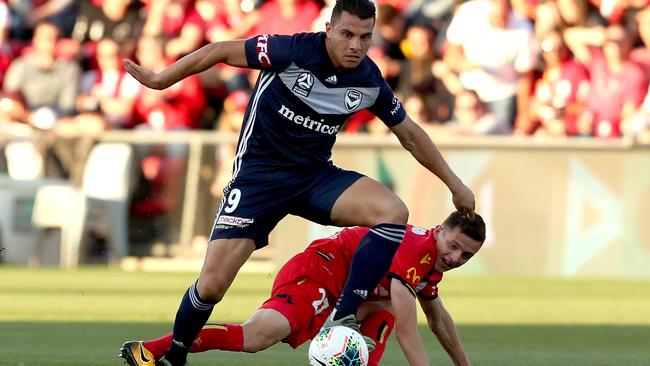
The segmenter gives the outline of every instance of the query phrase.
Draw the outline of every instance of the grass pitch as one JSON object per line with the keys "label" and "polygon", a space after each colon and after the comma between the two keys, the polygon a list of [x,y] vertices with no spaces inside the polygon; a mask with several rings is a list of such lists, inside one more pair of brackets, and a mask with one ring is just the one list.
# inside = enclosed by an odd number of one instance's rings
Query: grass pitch
{"label": "grass pitch", "polygon": [[[462,277],[451,274],[441,284],[441,297],[457,323],[465,347],[474,365],[493,366],[567,366],[633,366],[650,365],[650,281],[591,279],[553,279],[510,277]],[[157,337],[169,331],[182,293],[197,275],[186,273],[129,273],[97,268],[85,268],[74,271],[47,269],[37,270],[0,266],[0,365],[71,365],[121,365],[116,355],[123,340]],[[215,308],[211,321],[241,322],[247,318],[268,295],[273,278],[272,274],[242,274],[237,279],[223,302]],[[223,365],[307,365],[306,345],[296,351],[281,343],[266,351],[254,355],[214,351],[191,356],[192,366]],[[450,361],[423,324],[420,329],[429,350],[431,365],[451,365]],[[392,336],[382,364],[390,366],[407,364]]]}

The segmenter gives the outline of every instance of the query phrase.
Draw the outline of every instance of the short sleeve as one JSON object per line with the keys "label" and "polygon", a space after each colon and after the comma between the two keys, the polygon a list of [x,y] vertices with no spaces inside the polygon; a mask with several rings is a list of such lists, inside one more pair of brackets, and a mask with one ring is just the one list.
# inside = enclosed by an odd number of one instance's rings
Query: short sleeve
{"label": "short sleeve", "polygon": [[443,274],[438,272],[432,271],[419,283],[415,290],[418,298],[432,300],[438,298],[438,285],[442,279]]}
{"label": "short sleeve", "polygon": [[247,39],[245,43],[245,47],[248,66],[253,69],[267,69],[282,70],[286,68],[292,63],[294,55],[298,52],[294,49],[296,45],[295,36],[273,35],[264,34]]}
{"label": "short sleeve", "polygon": [[438,296],[438,283],[431,283],[423,281],[419,284],[422,285],[416,290],[416,294],[418,298],[429,300],[435,300]]}
{"label": "short sleeve", "polygon": [[384,122],[387,126],[392,127],[404,121],[406,113],[401,103],[385,80],[381,79],[380,84],[380,90],[376,101],[368,110]]}

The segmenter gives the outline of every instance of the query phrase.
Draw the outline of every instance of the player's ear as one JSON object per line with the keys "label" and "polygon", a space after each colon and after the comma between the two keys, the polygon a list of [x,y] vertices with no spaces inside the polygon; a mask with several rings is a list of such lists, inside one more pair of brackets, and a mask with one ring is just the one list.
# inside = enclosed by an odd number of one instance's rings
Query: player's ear
{"label": "player's ear", "polygon": [[325,30],[327,38],[330,39],[331,39],[332,26],[331,22],[326,22]]}

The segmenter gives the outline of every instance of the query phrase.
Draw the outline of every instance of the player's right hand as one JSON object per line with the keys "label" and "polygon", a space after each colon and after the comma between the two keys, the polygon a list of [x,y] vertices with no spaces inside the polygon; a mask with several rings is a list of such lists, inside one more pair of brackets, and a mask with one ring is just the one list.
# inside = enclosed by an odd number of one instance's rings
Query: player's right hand
{"label": "player's right hand", "polygon": [[465,184],[461,184],[458,188],[452,191],[452,201],[459,212],[464,215],[472,219],[474,218],[475,208],[475,198],[473,192]]}
{"label": "player's right hand", "polygon": [[124,63],[126,71],[142,84],[149,88],[158,90],[162,89],[160,79],[158,75],[152,71],[128,59],[124,59]]}

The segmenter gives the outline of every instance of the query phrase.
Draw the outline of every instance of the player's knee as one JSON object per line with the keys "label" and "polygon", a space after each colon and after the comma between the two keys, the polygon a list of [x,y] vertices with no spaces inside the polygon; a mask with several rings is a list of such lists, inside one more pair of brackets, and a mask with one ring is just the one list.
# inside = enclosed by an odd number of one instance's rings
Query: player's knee
{"label": "player's knee", "polygon": [[380,213],[372,226],[384,223],[406,225],[408,221],[409,213],[407,206],[398,198],[396,197],[391,200],[386,202],[383,206]]}
{"label": "player's knee", "polygon": [[268,348],[277,342],[276,337],[263,331],[259,331],[247,336],[245,351],[250,353],[254,353],[262,351]]}
{"label": "player's knee", "polygon": [[408,221],[409,215],[409,211],[407,207],[401,200],[397,200],[396,204],[395,204],[393,209],[394,213],[394,217],[392,222],[390,223],[406,225]]}
{"label": "player's knee", "polygon": [[208,279],[204,281],[200,280],[197,285],[197,290],[201,299],[207,302],[214,303],[218,303],[223,297],[228,287],[226,284],[222,284],[217,280],[212,280]]}

